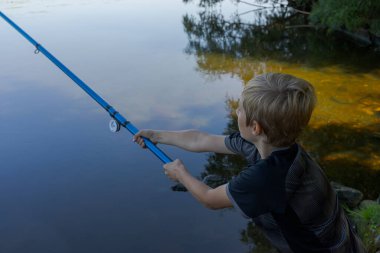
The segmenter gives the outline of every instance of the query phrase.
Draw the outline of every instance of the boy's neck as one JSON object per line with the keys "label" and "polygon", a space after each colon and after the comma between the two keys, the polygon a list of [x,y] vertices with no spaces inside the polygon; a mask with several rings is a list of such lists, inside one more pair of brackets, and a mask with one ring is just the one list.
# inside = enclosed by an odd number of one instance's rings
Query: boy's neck
{"label": "boy's neck", "polygon": [[265,159],[270,156],[273,151],[275,151],[289,148],[292,145],[281,147],[279,147],[271,145],[263,141],[259,141],[257,142],[253,142],[258,150],[259,153],[261,157],[261,159]]}
{"label": "boy's neck", "polygon": [[268,157],[274,150],[278,148],[279,147],[275,147],[261,140],[254,143],[261,157],[261,159],[264,159]]}

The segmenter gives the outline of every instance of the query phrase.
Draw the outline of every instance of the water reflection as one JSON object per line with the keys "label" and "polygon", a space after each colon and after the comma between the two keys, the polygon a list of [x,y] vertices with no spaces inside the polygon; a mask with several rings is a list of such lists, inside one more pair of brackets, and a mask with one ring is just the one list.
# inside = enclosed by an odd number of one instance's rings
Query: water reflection
{"label": "water reflection", "polygon": [[241,239],[239,240],[245,244],[249,245],[250,249],[249,253],[250,252],[255,253],[274,253],[279,252],[271,246],[270,242],[266,239],[264,235],[260,230],[255,227],[254,223],[250,222],[247,225],[246,229],[242,230],[241,233]]}
{"label": "water reflection", "polygon": [[380,191],[380,149],[379,151],[380,143],[380,124],[375,124],[357,128],[347,124],[327,124],[321,126],[308,128],[303,135],[301,139],[302,143],[311,151],[322,166],[330,179],[361,190],[367,198],[374,199],[377,197]]}
{"label": "water reflection", "polygon": [[[200,0],[198,4],[201,7],[212,6],[220,2],[222,2],[225,0]],[[184,3],[189,3],[193,1],[194,0],[183,0]]]}
{"label": "water reflection", "polygon": [[[106,130],[109,116],[41,55],[35,56],[32,47],[1,20],[0,37],[0,83],[0,138],[0,194],[2,222],[0,226],[0,252],[152,252],[158,250],[168,252],[244,252],[247,247],[239,241],[239,230],[246,224],[233,212],[212,212],[203,208],[187,194],[178,194],[170,191],[170,183],[162,173],[160,162],[152,155],[137,148],[130,140],[131,136],[125,130],[114,136]],[[205,87],[205,81],[194,69],[194,61],[182,52],[186,40],[180,21],[184,11],[181,2],[166,4],[161,1],[121,1],[117,4],[102,4],[109,1],[77,1],[63,9],[59,3],[73,3],[74,0],[40,1],[36,0],[16,9],[8,9],[7,14],[45,46],[101,95],[110,102],[139,127],[166,128],[179,128],[183,125],[196,127],[205,124],[223,125],[210,120],[209,110],[223,123],[225,90],[241,88],[226,81],[226,89],[215,92],[213,85]],[[204,156],[168,149],[168,154],[185,160],[190,167],[199,168],[206,161]],[[43,15],[34,10],[48,10]]]}
{"label": "water reflection", "polygon": [[[304,28],[299,26],[307,23],[307,18],[303,15],[291,8],[284,7],[272,9],[258,9],[248,17],[238,14],[239,6],[233,15],[225,15],[222,10],[211,8],[204,8],[197,15],[184,15],[183,24],[189,40],[186,50],[189,54],[201,55],[208,53],[219,53],[237,58],[251,57],[264,60],[268,59],[290,63],[299,63],[311,67],[325,67],[337,64],[346,70],[366,73],[380,68],[380,55],[378,51],[355,43],[338,33],[327,33],[311,28]],[[208,5],[201,1],[201,5]],[[214,5],[207,0],[208,4]]]}

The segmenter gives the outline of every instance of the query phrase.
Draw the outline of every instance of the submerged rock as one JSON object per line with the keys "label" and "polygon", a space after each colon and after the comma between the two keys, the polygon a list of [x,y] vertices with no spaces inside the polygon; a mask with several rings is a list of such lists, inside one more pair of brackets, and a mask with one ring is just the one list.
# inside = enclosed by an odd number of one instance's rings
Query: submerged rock
{"label": "submerged rock", "polygon": [[212,188],[215,188],[226,183],[228,181],[223,177],[219,175],[211,174],[206,176],[205,176],[202,181],[207,185]]}
{"label": "submerged rock", "polygon": [[183,184],[179,183],[175,185],[170,188],[174,191],[187,192],[187,190],[185,186]]}
{"label": "submerged rock", "polygon": [[331,184],[337,193],[339,200],[341,204],[346,204],[348,207],[353,208],[357,207],[363,197],[363,193],[360,191],[356,189],[349,187],[345,186],[335,182],[331,182]]}
{"label": "submerged rock", "polygon": [[[202,180],[205,184],[212,188],[215,188],[226,183],[228,181],[223,177],[218,175],[212,174],[205,176]],[[186,192],[187,190],[185,186],[184,186],[180,183],[179,183],[175,185],[170,188],[174,191],[177,191]]]}

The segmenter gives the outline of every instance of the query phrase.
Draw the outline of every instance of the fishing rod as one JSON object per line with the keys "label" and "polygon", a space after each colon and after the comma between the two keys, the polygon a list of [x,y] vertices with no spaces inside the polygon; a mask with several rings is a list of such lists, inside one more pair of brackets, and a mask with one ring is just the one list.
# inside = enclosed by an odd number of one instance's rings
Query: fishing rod
{"label": "fishing rod", "polygon": [[[56,58],[47,50],[43,46],[37,42],[22,29],[10,19],[6,15],[0,11],[0,16],[26,39],[35,46],[35,54],[38,54],[40,52],[44,55],[53,63],[59,68],[81,88],[101,106],[109,113],[112,118],[109,124],[110,130],[115,133],[119,131],[121,126],[125,128],[134,136],[139,130],[130,122],[125,118],[109,104],[96,93],[86,84],[63,64]],[[146,147],[164,163],[172,162],[172,159],[168,157],[165,153],[147,138],[143,138],[145,143]]]}

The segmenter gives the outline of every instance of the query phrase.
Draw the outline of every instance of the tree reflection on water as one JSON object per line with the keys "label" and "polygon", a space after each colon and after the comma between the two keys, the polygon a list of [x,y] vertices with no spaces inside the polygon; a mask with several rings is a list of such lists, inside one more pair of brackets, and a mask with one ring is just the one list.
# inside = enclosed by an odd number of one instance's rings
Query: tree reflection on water
{"label": "tree reflection on water", "polygon": [[307,26],[308,21],[306,16],[285,5],[275,5],[271,8],[255,8],[250,12],[238,13],[238,6],[236,12],[226,18],[221,10],[209,7],[223,1],[200,1],[199,6],[206,6],[199,12],[197,17],[193,15],[184,15],[183,20],[184,29],[188,36],[189,42],[186,53],[200,55],[210,53],[220,53],[238,58],[251,57],[258,59],[268,59],[293,63],[300,63],[313,67],[323,67],[333,65],[340,65],[350,70],[367,72],[380,67],[379,53],[375,50],[363,45],[358,45],[339,33],[330,33]]}

